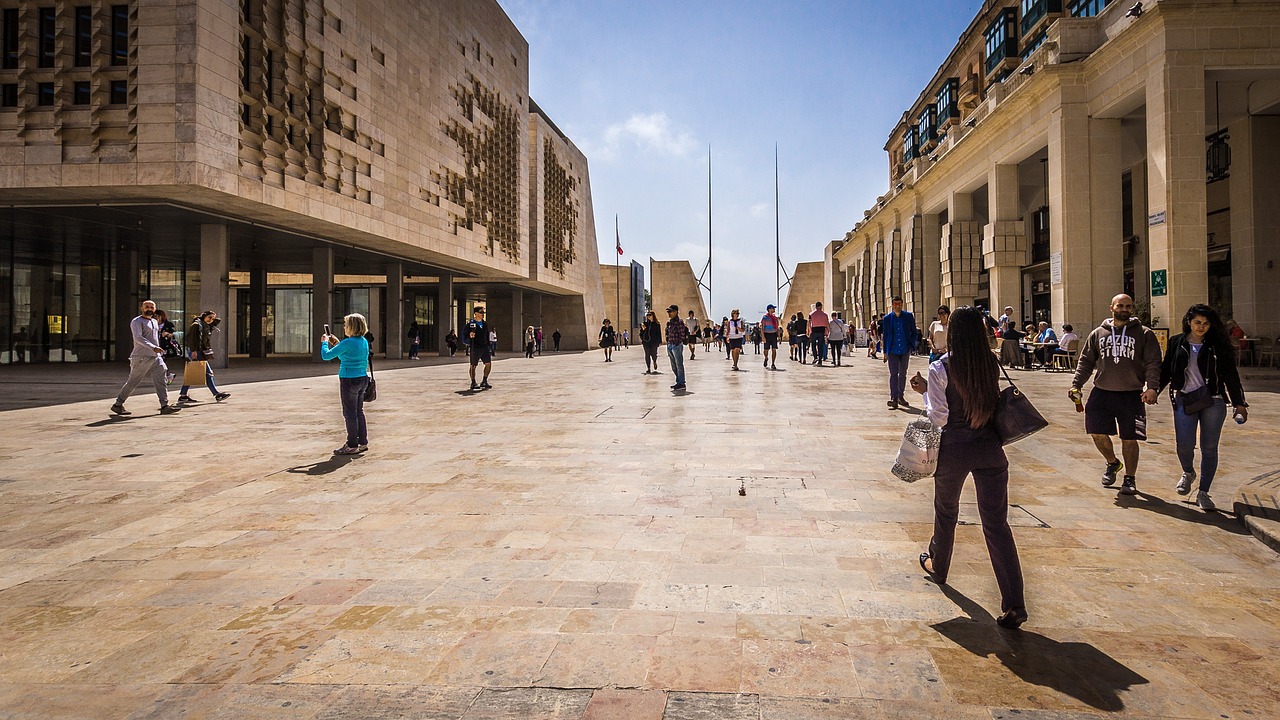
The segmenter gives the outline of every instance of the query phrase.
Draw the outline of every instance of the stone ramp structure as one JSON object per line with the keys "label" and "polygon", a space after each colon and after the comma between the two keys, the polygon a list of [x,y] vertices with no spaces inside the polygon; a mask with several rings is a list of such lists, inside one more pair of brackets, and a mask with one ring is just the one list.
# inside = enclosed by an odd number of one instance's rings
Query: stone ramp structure
{"label": "stone ramp structure", "polygon": [[650,259],[651,293],[653,307],[658,315],[659,323],[666,324],[665,308],[672,304],[679,305],[681,318],[686,318],[689,310],[694,310],[700,323],[710,318],[697,279],[689,260],[663,261]]}

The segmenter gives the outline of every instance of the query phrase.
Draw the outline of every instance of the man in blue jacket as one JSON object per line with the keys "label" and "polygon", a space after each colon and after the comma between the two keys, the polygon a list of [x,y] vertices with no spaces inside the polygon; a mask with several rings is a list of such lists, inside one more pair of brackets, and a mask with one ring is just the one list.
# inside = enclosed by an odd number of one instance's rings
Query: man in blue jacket
{"label": "man in blue jacket", "polygon": [[919,333],[913,314],[903,310],[903,298],[895,295],[892,299],[892,312],[883,316],[882,325],[883,345],[890,373],[889,381],[891,397],[887,406],[895,410],[899,405],[908,406],[904,393],[906,382],[909,358],[919,342]]}

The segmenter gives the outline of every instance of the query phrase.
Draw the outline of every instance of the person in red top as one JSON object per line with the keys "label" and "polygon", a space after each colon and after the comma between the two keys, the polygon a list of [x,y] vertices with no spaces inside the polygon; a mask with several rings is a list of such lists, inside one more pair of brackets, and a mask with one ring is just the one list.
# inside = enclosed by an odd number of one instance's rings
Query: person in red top
{"label": "person in red top", "polygon": [[827,357],[827,335],[830,327],[829,318],[823,309],[823,305],[820,301],[815,304],[815,308],[809,315],[810,334],[814,357],[814,365],[822,366]]}
{"label": "person in red top", "polygon": [[[769,368],[772,364],[772,369],[776,370],[776,358],[780,333],[782,326],[780,319],[776,314],[776,305],[768,304],[766,313],[758,324],[764,339],[764,367]],[[772,355],[769,354],[772,349]]]}

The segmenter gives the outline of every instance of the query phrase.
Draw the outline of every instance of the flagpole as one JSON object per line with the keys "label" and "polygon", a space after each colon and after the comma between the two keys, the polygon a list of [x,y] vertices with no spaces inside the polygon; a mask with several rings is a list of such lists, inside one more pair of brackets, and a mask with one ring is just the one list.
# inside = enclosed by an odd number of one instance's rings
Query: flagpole
{"label": "flagpole", "polygon": [[780,305],[780,291],[781,287],[780,270],[781,263],[780,254],[779,185],[778,158],[778,146],[775,142],[775,304]]}
{"label": "flagpole", "polygon": [[712,160],[711,147],[709,144],[708,149],[708,252],[707,275],[708,305],[706,309],[709,316],[709,320],[713,313],[712,306]]}
{"label": "flagpole", "polygon": [[622,254],[620,242],[620,236],[617,213],[615,216],[615,240],[616,244],[615,263],[616,303],[618,327],[621,327],[622,320],[621,318],[620,305],[622,289],[620,282],[620,258]]}

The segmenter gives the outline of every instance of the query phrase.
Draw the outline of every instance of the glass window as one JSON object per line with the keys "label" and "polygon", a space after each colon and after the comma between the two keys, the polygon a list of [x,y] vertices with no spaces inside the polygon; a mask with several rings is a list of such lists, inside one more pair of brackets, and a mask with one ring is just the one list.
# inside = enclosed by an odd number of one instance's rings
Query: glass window
{"label": "glass window", "polygon": [[1090,17],[1098,15],[1105,7],[1109,5],[1111,0],[1069,0],[1068,5],[1068,11],[1071,16],[1080,17]]}
{"label": "glass window", "polygon": [[75,10],[75,57],[74,64],[78,67],[86,67],[91,64],[92,52],[92,8],[88,6],[77,6]]}
{"label": "glass window", "polygon": [[1022,58],[1024,59],[1032,55],[1039,47],[1043,45],[1047,37],[1047,31],[1043,31],[1039,33],[1027,44],[1022,53]]}
{"label": "glass window", "polygon": [[39,106],[53,106],[55,100],[54,83],[50,82],[42,82],[37,84],[37,101]]}
{"label": "glass window", "polygon": [[14,69],[18,67],[19,40],[19,18],[17,9],[3,9],[3,69]]}
{"label": "glass window", "polygon": [[91,85],[89,81],[76,81],[74,84],[74,105],[86,105],[90,104],[91,96]]}
{"label": "glass window", "polygon": [[937,117],[940,122],[953,118],[959,118],[958,99],[958,78],[949,78],[942,86],[936,96],[936,109]]}
{"label": "glass window", "polygon": [[110,83],[110,104],[115,105],[123,105],[128,103],[128,85],[126,80],[112,80]]}
{"label": "glass window", "polygon": [[15,83],[5,83],[0,88],[0,106],[8,108],[14,108],[18,106],[18,85]]}
{"label": "glass window", "polygon": [[111,8],[112,18],[111,65],[128,65],[129,28],[128,5],[112,5]]}
{"label": "glass window", "polygon": [[924,109],[918,117],[917,126],[917,135],[921,143],[927,143],[937,139],[937,121],[936,106],[930,105]]}
{"label": "glass window", "polygon": [[56,20],[55,7],[43,7],[38,9],[38,38],[39,42],[38,49],[38,66],[44,68],[53,67],[55,63],[56,35]]}
{"label": "glass window", "polygon": [[917,131],[916,127],[909,127],[904,137],[903,150],[903,162],[909,162],[918,156],[918,149],[919,145]]}
{"label": "glass window", "polygon": [[986,47],[986,60],[985,67],[987,74],[992,73],[998,65],[1016,52],[1016,29],[1015,24],[1016,10],[1009,8],[1000,12],[988,27],[985,33]]}

